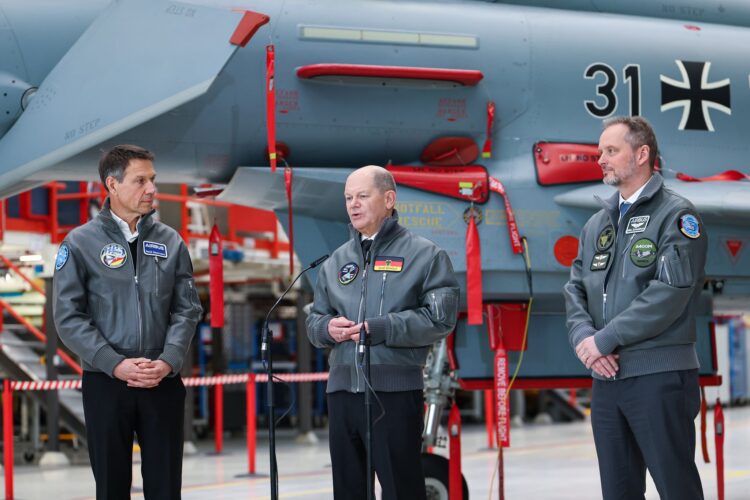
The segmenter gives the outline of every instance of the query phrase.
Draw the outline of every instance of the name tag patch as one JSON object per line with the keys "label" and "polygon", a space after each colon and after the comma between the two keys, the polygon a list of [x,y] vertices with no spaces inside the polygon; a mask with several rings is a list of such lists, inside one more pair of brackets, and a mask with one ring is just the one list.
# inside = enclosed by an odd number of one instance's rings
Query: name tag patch
{"label": "name tag patch", "polygon": [[359,265],[353,262],[351,262],[344,265],[340,270],[338,274],[338,279],[339,283],[343,285],[347,285],[354,281],[358,274],[359,270]]}
{"label": "name tag patch", "polygon": [[116,269],[122,267],[125,263],[127,259],[127,253],[124,247],[116,243],[110,243],[103,247],[100,253],[100,259],[103,264],[109,268]]}
{"label": "name tag patch", "polygon": [[374,271],[391,272],[401,272],[403,268],[404,262],[404,258],[400,257],[380,256],[376,256],[373,269]]}
{"label": "name tag patch", "polygon": [[632,234],[644,232],[646,229],[650,219],[650,215],[632,217],[629,219],[625,234]]}
{"label": "name tag patch", "polygon": [[168,254],[166,245],[161,243],[154,242],[148,241],[143,241],[143,250],[145,255],[153,256],[163,258],[167,258]]}
{"label": "name tag patch", "polygon": [[603,253],[595,254],[592,260],[590,268],[591,271],[601,271],[606,269],[608,265],[610,259],[611,253]]}
{"label": "name tag patch", "polygon": [[652,264],[656,260],[657,254],[657,246],[653,241],[644,238],[636,241],[631,248],[630,253],[631,260],[637,267],[646,267]]}

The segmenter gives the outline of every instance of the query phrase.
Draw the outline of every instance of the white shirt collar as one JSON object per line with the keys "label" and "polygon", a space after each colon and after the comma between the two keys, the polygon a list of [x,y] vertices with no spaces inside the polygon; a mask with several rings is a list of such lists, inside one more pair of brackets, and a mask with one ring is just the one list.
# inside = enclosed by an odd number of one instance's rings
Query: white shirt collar
{"label": "white shirt collar", "polygon": [[361,241],[363,241],[369,239],[374,241],[374,240],[378,233],[377,232],[372,235],[368,237],[361,234]]}
{"label": "white shirt collar", "polygon": [[619,200],[619,206],[621,206],[624,202],[628,202],[632,205],[640,196],[645,187],[650,183],[654,176],[652,175],[647,182],[642,185],[637,191],[626,200],[625,200],[620,193]]}
{"label": "white shirt collar", "polygon": [[131,232],[130,228],[127,222],[126,222],[118,216],[111,210],[111,214],[113,218],[118,225],[125,239],[130,243],[131,243],[137,239],[138,235],[137,222],[136,225],[136,232]]}

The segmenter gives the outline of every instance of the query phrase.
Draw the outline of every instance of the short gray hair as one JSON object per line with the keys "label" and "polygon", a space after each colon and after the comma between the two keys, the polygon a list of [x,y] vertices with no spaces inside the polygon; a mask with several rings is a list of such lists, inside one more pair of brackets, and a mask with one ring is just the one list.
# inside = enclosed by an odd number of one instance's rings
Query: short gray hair
{"label": "short gray hair", "polygon": [[649,166],[653,172],[658,155],[658,147],[655,133],[652,126],[645,118],[638,116],[621,116],[608,119],[603,122],[603,127],[605,130],[610,127],[615,125],[622,124],[628,128],[629,132],[626,134],[625,139],[631,146],[634,150],[644,145],[649,146]]}
{"label": "short gray hair", "polygon": [[375,169],[373,173],[373,185],[377,188],[379,192],[384,193],[387,191],[396,191],[396,185],[395,180],[392,174],[387,169],[380,167],[382,168]]}
{"label": "short gray hair", "polygon": [[111,176],[119,182],[123,182],[125,171],[131,160],[138,159],[152,161],[154,160],[154,154],[144,148],[133,145],[126,144],[116,146],[103,154],[100,160],[98,168],[101,182],[107,192],[106,178]]}

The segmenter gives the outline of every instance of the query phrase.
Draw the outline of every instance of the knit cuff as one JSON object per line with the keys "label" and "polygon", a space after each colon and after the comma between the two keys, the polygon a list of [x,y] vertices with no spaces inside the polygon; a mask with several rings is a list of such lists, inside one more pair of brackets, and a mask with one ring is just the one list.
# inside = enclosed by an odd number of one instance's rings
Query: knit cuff
{"label": "knit cuff", "polygon": [[612,323],[610,323],[595,334],[594,339],[597,348],[602,355],[607,355],[612,353],[619,345],[619,343],[616,332]]}
{"label": "knit cuff", "polygon": [[114,378],[114,370],[119,363],[123,361],[126,357],[116,352],[112,346],[108,344],[106,344],[97,351],[92,360],[91,364],[99,370]]}
{"label": "knit cuff", "polygon": [[184,357],[181,349],[174,345],[166,344],[161,355],[160,355],[158,359],[163,361],[170,365],[171,369],[171,374],[175,374],[179,372],[182,366]]}
{"label": "knit cuff", "polygon": [[377,345],[386,342],[391,329],[391,325],[388,316],[381,316],[377,317],[366,319],[371,345]]}
{"label": "knit cuff", "polygon": [[594,335],[597,331],[593,326],[587,323],[580,323],[575,329],[571,331],[569,337],[571,345],[574,350],[578,344],[586,338]]}

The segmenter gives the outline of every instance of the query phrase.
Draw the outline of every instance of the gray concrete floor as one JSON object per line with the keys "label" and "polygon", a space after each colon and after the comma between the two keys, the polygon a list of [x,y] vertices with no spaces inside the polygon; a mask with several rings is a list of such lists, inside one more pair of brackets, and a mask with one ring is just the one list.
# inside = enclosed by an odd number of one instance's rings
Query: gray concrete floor
{"label": "gray concrete floor", "polygon": [[[589,421],[569,424],[530,424],[513,428],[511,434],[511,447],[504,452],[505,474],[505,495],[506,499],[570,499],[583,500],[600,498],[596,458]],[[238,477],[247,471],[247,460],[243,441],[239,439],[225,442],[225,453],[219,456],[210,455],[213,444],[209,442],[199,443],[200,453],[184,459],[183,499],[269,499],[268,450],[264,430],[260,430],[256,477]],[[318,432],[319,444],[296,444],[290,431],[281,431],[278,436],[277,453],[280,476],[280,497],[286,499],[322,500],[332,498],[330,462],[325,432]],[[48,499],[61,500],[93,499],[94,483],[88,466],[72,466],[47,470],[34,466],[17,466],[15,476],[15,498],[22,500]],[[726,500],[750,500],[750,406],[726,410],[725,473]],[[486,449],[487,442],[483,425],[464,425],[462,439],[463,471],[468,482],[471,499],[498,499],[496,476],[490,489],[498,451]],[[709,449],[712,463],[704,464],[698,450],[697,458],[707,500],[717,498],[712,414],[709,414]],[[134,489],[133,498],[143,498],[141,492],[140,464],[133,465]],[[650,480],[646,496],[649,500],[659,498]]]}

